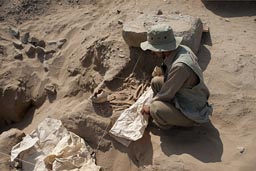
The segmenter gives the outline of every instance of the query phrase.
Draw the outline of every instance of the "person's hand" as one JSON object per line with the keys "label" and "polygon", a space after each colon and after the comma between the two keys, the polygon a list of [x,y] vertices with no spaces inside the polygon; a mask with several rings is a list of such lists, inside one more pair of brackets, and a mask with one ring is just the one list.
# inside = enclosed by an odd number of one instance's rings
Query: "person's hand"
{"label": "person's hand", "polygon": [[143,105],[141,111],[142,114],[150,115],[150,107],[147,105]]}
{"label": "person's hand", "polygon": [[157,66],[156,66],[153,71],[152,73],[152,77],[161,76],[163,76],[164,75],[161,68]]}

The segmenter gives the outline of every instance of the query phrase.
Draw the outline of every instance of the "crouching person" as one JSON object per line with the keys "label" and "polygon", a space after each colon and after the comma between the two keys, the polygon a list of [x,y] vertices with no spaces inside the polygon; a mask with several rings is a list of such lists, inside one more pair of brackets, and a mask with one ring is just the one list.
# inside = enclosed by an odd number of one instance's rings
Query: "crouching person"
{"label": "crouching person", "polygon": [[212,114],[212,108],[208,103],[209,94],[210,94],[208,89],[204,82],[202,71],[197,62],[197,58],[190,48],[180,45],[183,37],[174,37],[173,31],[171,27],[164,24],[153,26],[147,34],[147,41],[141,43],[141,48],[144,50],[149,50],[153,52],[155,56],[163,59],[161,69],[155,68],[151,82],[151,86],[154,96],[152,103],[148,106],[144,105],[142,109],[142,113],[150,115],[157,126],[163,129],[168,129],[173,126],[178,126],[189,127],[210,121],[208,116]]}

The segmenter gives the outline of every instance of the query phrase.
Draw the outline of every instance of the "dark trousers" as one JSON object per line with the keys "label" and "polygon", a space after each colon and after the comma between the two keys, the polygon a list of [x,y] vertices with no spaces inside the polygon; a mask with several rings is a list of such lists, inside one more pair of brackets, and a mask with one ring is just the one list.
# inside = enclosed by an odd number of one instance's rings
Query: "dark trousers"
{"label": "dark trousers", "polygon": [[[187,118],[180,110],[176,108],[174,104],[170,102],[156,101],[154,101],[150,106],[150,115],[152,116],[153,120],[154,123],[159,127],[163,129],[168,129],[173,126],[180,126],[187,127],[194,126],[195,124],[195,122]],[[154,93],[154,96],[159,92],[164,82],[164,77],[162,76],[155,76],[151,81],[151,87]]]}

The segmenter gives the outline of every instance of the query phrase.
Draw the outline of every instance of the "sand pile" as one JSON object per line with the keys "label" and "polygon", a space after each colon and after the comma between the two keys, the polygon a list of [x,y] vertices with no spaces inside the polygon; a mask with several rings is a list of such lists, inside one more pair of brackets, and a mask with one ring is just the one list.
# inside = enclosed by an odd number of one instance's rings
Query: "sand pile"
{"label": "sand pile", "polygon": [[[80,136],[94,149],[100,148],[96,154],[97,164],[107,171],[134,170],[217,170],[252,170],[256,167],[253,161],[255,157],[255,146],[253,142],[256,138],[255,129],[255,104],[256,100],[255,91],[255,43],[255,23],[256,12],[255,3],[251,2],[241,4],[235,3],[203,3],[199,1],[158,1],[119,1],[101,0],[91,1],[85,0],[73,1],[65,0],[53,1],[31,0],[0,1],[0,110],[1,132],[5,131],[13,127],[20,129],[19,136],[24,132],[28,134],[45,118],[49,116],[55,118],[61,119],[66,127]],[[177,128],[164,132],[152,127],[147,129],[142,139],[133,143],[127,148],[115,141],[107,133],[99,144],[101,138],[110,127],[123,110],[129,107],[148,86],[154,66],[162,63],[148,52],[144,52],[136,47],[129,48],[122,37],[123,25],[129,21],[133,21],[141,15],[160,15],[170,15],[199,17],[204,25],[210,28],[209,32],[203,34],[198,53],[199,62],[204,72],[205,80],[211,91],[210,101],[214,106],[214,113],[211,119],[212,123],[189,129],[183,129]],[[95,104],[88,100],[92,93],[102,87],[109,95],[109,101],[102,104]],[[0,134],[5,137],[14,133],[10,131]],[[12,170],[20,166],[13,164]],[[7,160],[5,167],[9,164]]]}

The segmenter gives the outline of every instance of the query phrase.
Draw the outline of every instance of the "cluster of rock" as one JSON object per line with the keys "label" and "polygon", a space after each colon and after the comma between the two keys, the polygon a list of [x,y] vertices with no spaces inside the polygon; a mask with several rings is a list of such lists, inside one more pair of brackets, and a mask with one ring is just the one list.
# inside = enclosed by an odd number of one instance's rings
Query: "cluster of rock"
{"label": "cluster of rock", "polygon": [[41,40],[33,36],[32,35],[31,37],[29,32],[24,33],[21,37],[19,30],[15,28],[11,27],[10,30],[10,34],[17,39],[13,41],[13,45],[15,48],[13,55],[14,59],[21,60],[23,60],[24,56],[26,56],[29,58],[33,58],[37,57],[40,62],[44,64],[44,67],[45,71],[48,71],[48,67],[47,60],[51,58],[56,51],[57,49],[61,49],[61,47],[65,44],[67,40],[66,39],[62,39],[57,41],[51,41],[46,43],[44,40]]}
{"label": "cluster of rock", "polygon": [[[17,29],[13,27],[9,27],[9,31],[12,38],[11,51],[7,51],[9,56],[13,57],[13,59],[19,61],[23,61],[22,63],[18,62],[10,63],[5,64],[9,67],[5,67],[1,70],[0,87],[0,122],[1,126],[10,124],[13,122],[19,122],[28,111],[32,108],[41,106],[48,96],[48,99],[51,101],[56,98],[57,90],[57,85],[53,83],[49,78],[41,78],[37,71],[33,67],[27,66],[28,62],[35,62],[35,59],[37,59],[39,66],[41,63],[45,71],[49,70],[48,60],[53,57],[54,53],[61,49],[67,40],[63,39],[56,41],[51,41],[47,42],[34,36],[31,36],[29,32],[23,34]],[[4,56],[8,55],[4,51]],[[34,61],[27,61],[32,59]]]}

